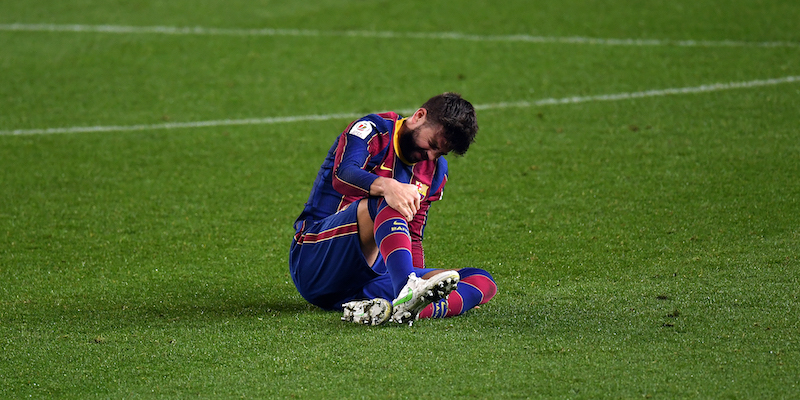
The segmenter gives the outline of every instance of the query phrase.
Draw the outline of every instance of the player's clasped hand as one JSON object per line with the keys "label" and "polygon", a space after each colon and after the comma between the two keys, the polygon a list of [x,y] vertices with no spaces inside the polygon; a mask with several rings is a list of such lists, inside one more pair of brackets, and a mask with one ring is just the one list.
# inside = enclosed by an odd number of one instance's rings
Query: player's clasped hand
{"label": "player's clasped hand", "polygon": [[384,188],[384,197],[390,207],[401,213],[407,221],[412,221],[420,207],[420,195],[415,185],[401,183],[393,179],[388,179]]}

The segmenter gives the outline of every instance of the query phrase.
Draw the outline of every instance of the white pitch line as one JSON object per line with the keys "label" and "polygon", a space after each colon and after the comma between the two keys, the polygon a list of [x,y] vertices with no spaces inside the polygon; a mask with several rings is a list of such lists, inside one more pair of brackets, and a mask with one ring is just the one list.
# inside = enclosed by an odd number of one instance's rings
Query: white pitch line
{"label": "white pitch line", "polygon": [[197,27],[94,25],[70,24],[16,24],[0,24],[0,31],[59,32],[77,32],[127,34],[207,35],[228,36],[288,36],[311,37],[350,37],[404,39],[447,40],[482,42],[516,42],[578,44],[616,46],[668,46],[691,47],[800,47],[800,42],[782,41],[767,41],[757,42],[726,40],[690,40],[642,39],[538,36],[522,34],[510,35],[478,35],[455,32],[406,32],[384,31],[330,31],[295,29],[252,29]]}
{"label": "white pitch line", "polygon": [[259,125],[311,121],[322,121],[336,119],[350,119],[359,118],[365,114],[359,113],[342,113],[340,114],[314,115],[237,119],[214,120],[190,122],[182,122],[155,124],[130,125],[114,126],[94,126],[36,129],[20,130],[0,131],[0,136],[9,135],[33,135],[100,132],[115,132],[189,128],[244,125]]}
{"label": "white pitch line", "polygon": [[[789,76],[780,78],[741,82],[719,83],[690,87],[661,89],[635,92],[588,96],[579,96],[560,98],[551,98],[532,101],[505,102],[475,105],[476,110],[487,110],[513,108],[529,108],[537,106],[543,106],[606,101],[613,101],[665,96],[713,92],[736,89],[751,88],[791,83],[800,82],[800,76]],[[191,122],[142,125],[112,126],[98,126],[34,129],[24,129],[0,131],[0,136],[23,135],[35,135],[77,133],[137,131],[168,129],[208,127],[244,125],[260,125],[312,121],[322,121],[338,119],[353,119],[361,117],[364,113],[337,113],[335,114],[310,115],[241,119],[233,120],[229,119]],[[409,114],[414,110],[402,110],[401,114]]]}
{"label": "white pitch line", "polygon": [[787,76],[789,77],[741,82],[719,83],[690,87],[661,89],[636,92],[611,94],[590,96],[580,96],[561,98],[554,98],[544,99],[532,102],[527,101],[494,103],[474,106],[478,110],[498,109],[507,108],[526,108],[537,106],[568,104],[603,101],[612,101],[652,97],[661,97],[671,95],[691,94],[712,92],[735,89],[769,86],[788,83],[800,82],[800,76]]}

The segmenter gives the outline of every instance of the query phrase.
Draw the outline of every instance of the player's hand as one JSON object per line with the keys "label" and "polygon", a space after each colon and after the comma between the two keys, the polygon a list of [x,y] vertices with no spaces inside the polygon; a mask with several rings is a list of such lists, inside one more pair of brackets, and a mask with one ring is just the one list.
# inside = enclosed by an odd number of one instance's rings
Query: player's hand
{"label": "player's hand", "polygon": [[415,185],[405,184],[391,178],[386,178],[380,177],[373,184],[375,190],[370,192],[375,195],[383,196],[389,206],[400,213],[407,221],[411,221],[419,210],[421,202],[420,195]]}

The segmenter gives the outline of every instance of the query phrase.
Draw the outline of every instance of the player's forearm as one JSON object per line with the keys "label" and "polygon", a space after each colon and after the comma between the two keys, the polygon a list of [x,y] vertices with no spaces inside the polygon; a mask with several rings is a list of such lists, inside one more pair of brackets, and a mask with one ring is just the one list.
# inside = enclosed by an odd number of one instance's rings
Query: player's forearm
{"label": "player's forearm", "polygon": [[388,180],[393,178],[387,178],[378,176],[371,184],[369,190],[369,195],[377,197],[384,197],[387,191]]}
{"label": "player's forearm", "polygon": [[372,187],[377,176],[360,168],[352,166],[347,167],[339,166],[335,171],[332,181],[332,185],[336,191],[344,195],[360,196],[372,194]]}

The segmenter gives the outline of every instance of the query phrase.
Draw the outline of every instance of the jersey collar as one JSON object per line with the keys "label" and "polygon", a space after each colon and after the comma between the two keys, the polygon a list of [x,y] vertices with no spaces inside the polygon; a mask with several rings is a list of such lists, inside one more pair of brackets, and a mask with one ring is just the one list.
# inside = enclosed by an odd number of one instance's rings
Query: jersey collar
{"label": "jersey collar", "polygon": [[397,156],[404,164],[409,165],[414,165],[414,163],[408,162],[405,158],[401,153],[399,145],[399,140],[400,130],[403,124],[408,118],[401,118],[403,119],[398,119],[395,123],[394,135],[393,140],[393,145],[395,152]]}

